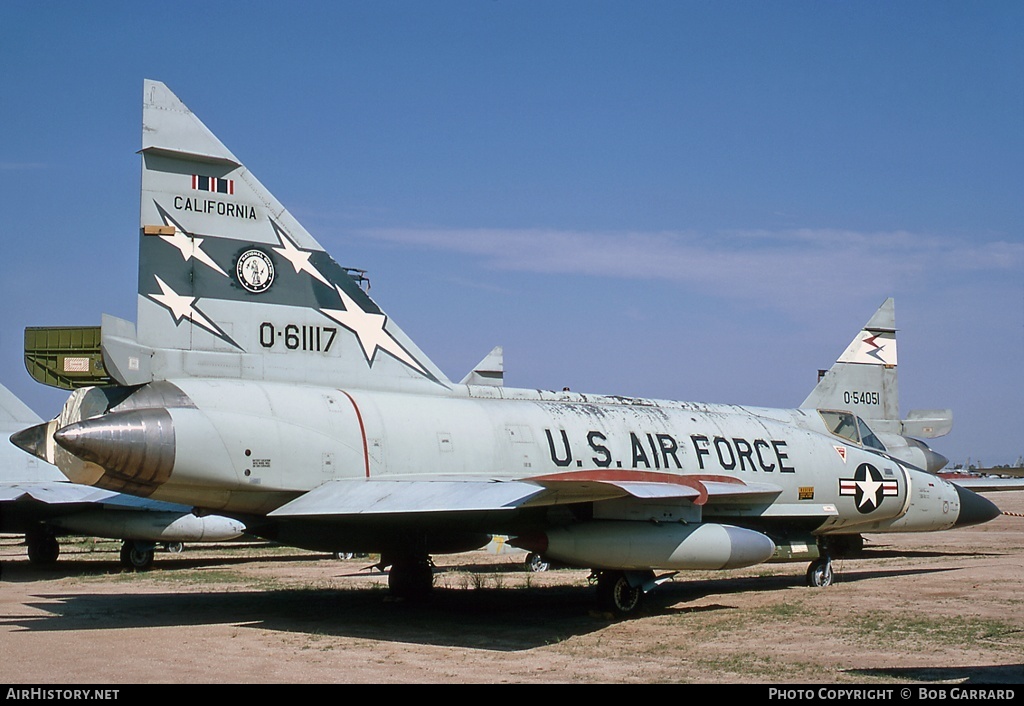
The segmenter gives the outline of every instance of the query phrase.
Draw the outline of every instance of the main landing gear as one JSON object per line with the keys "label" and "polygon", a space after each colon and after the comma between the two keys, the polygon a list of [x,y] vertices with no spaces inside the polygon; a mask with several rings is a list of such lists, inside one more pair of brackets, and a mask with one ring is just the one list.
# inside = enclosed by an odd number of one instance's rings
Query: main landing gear
{"label": "main landing gear", "polygon": [[[433,564],[428,556],[420,557],[399,557],[392,561],[388,575],[388,584],[391,595],[395,598],[409,600],[422,600],[429,596],[433,588]],[[386,562],[382,559],[381,566],[386,566]]]}
{"label": "main landing gear", "polygon": [[135,571],[144,571],[150,569],[154,561],[155,544],[151,542],[145,542],[137,540],[125,540],[120,551],[120,562],[123,567]]}
{"label": "main landing gear", "polygon": [[26,533],[27,554],[31,563],[37,565],[50,565],[56,562],[60,553],[59,543],[55,536],[45,529],[41,528],[32,530]]}
{"label": "main landing gear", "polygon": [[636,614],[642,607],[646,592],[656,584],[655,576],[653,571],[635,571],[604,570],[593,573],[591,578],[596,579],[597,589],[597,601],[600,609],[622,617]]}

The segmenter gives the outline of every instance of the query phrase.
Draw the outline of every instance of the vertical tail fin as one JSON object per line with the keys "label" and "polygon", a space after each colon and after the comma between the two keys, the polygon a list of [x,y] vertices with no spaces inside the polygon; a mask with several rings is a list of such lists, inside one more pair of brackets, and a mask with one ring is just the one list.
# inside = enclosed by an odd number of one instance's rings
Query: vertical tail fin
{"label": "vertical tail fin", "polygon": [[126,321],[104,320],[104,355],[110,359],[108,367],[126,385],[178,376],[233,377],[375,387],[450,384],[444,375],[250,172],[163,83],[147,80],[144,87],[141,206],[137,332]]}
{"label": "vertical tail fin", "polygon": [[900,419],[897,368],[896,335],[894,301],[890,296],[883,303],[834,364],[819,380],[818,384],[800,406],[804,408],[843,409],[856,412],[878,431],[928,438],[935,438],[948,433],[952,426],[952,411],[947,409],[910,410],[906,419]]}
{"label": "vertical tail fin", "polygon": [[887,298],[834,364],[821,378],[801,407],[852,411],[865,420],[890,454],[931,472],[936,472],[947,463],[947,459],[914,437],[933,438],[947,434],[952,426],[952,410],[911,410],[906,419],[900,419],[899,407],[894,299]]}
{"label": "vertical tail fin", "polygon": [[60,471],[51,465],[42,462],[34,455],[27,453],[9,438],[27,428],[42,423],[40,417],[20,399],[4,385],[0,384],[0,434],[4,438],[0,450],[0,481],[7,483],[17,483],[43,481],[67,481]]}
{"label": "vertical tail fin", "polygon": [[34,424],[41,422],[40,417],[12,392],[0,383],[0,428],[5,430],[9,428],[13,431]]}
{"label": "vertical tail fin", "polygon": [[819,380],[818,384],[800,406],[804,408],[851,409],[867,420],[899,420],[896,337],[894,301],[890,296],[880,307],[839,357],[834,365]]}

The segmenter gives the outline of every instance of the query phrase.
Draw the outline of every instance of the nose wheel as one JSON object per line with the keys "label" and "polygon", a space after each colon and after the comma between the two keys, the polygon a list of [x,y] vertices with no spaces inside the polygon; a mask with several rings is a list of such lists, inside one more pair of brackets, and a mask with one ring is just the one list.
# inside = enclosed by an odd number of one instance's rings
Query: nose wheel
{"label": "nose wheel", "polygon": [[543,558],[540,554],[531,552],[527,556],[525,560],[525,566],[528,571],[535,572],[540,572],[547,571],[550,567],[550,563]]}
{"label": "nose wheel", "polygon": [[811,587],[822,588],[826,587],[832,584],[833,580],[833,571],[830,557],[824,556],[811,563],[807,571],[806,578],[807,585]]}

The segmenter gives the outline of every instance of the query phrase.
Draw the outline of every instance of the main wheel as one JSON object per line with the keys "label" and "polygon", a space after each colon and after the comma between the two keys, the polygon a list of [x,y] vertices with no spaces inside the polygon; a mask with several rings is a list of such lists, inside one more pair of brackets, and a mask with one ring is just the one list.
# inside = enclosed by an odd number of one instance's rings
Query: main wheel
{"label": "main wheel", "polygon": [[423,560],[403,561],[392,565],[389,571],[388,582],[390,592],[394,597],[413,600],[423,599],[429,595],[433,587],[433,570],[428,558]]}
{"label": "main wheel", "polygon": [[621,616],[629,615],[638,611],[643,601],[644,592],[641,586],[632,586],[624,572],[620,571],[604,571],[598,576],[597,591],[598,605],[603,609]]}
{"label": "main wheel", "polygon": [[822,557],[811,563],[807,571],[806,578],[807,585],[811,587],[823,588],[832,584],[833,580],[833,574],[830,557]]}
{"label": "main wheel", "polygon": [[28,557],[31,563],[39,565],[46,565],[55,563],[57,561],[60,551],[59,543],[55,537],[51,535],[43,533],[31,533],[26,535],[26,539],[28,546],[27,551]]}
{"label": "main wheel", "polygon": [[120,560],[122,565],[126,568],[138,571],[148,570],[152,566],[154,559],[154,550],[151,548],[148,549],[138,545],[135,541],[128,540],[123,543],[120,553]]}

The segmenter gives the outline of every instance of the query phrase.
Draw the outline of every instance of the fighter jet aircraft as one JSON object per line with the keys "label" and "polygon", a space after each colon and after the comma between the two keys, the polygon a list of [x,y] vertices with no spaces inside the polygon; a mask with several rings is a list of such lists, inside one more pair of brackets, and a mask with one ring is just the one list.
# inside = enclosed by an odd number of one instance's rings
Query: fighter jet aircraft
{"label": "fighter jet aircraft", "polygon": [[[190,507],[156,501],[69,482],[58,469],[7,444],[0,446],[0,533],[25,534],[29,560],[37,565],[55,562],[60,554],[59,536],[75,534],[123,540],[120,558],[125,568],[144,569],[152,565],[156,544],[178,545],[187,541],[223,541],[239,537],[245,529],[238,520],[217,515],[201,518],[193,515]],[[4,386],[0,384],[0,434],[6,435],[42,421],[37,415]]]}
{"label": "fighter jet aircraft", "polygon": [[[865,422],[850,412],[763,408],[515,388],[493,384],[453,383],[194,114],[162,82],[144,82],[141,211],[137,325],[104,315],[100,348],[110,384],[75,389],[57,418],[13,435],[15,444],[53,462],[75,481],[238,517],[255,535],[314,550],[380,553],[393,594],[420,597],[432,588],[431,554],[482,548],[492,535],[507,535],[518,546],[560,563],[593,569],[600,604],[623,615],[636,611],[645,593],[683,569],[734,569],[772,560],[811,561],[807,582],[820,587],[831,583],[830,543],[834,537],[859,533],[945,530],[985,522],[1000,514],[992,503],[872,446]],[[838,433],[838,422],[861,431],[858,435]]]}

